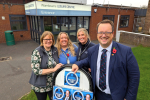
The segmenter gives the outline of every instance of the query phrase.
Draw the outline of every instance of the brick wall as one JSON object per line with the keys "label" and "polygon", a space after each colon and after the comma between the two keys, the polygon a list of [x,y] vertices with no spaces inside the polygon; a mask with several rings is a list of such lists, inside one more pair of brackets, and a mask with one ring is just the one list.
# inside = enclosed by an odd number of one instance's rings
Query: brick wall
{"label": "brick wall", "polygon": [[[97,40],[97,36],[96,27],[99,22],[103,20],[103,15],[115,15],[114,20],[114,29],[116,33],[116,30],[117,22],[119,11],[117,8],[111,8],[107,9],[109,8],[92,7],[90,22],[89,34],[91,38],[91,40]],[[122,14],[123,15],[130,15],[129,23],[128,27],[124,28],[119,28],[118,26],[118,30],[120,30],[128,31],[132,32],[134,20],[134,12],[136,11],[132,10],[120,10],[120,18]],[[95,13],[94,14],[94,9],[97,9],[97,12]]]}
{"label": "brick wall", "polygon": [[[0,43],[4,43],[6,42],[5,38],[5,34],[4,32],[8,30],[11,30],[10,22],[9,17],[10,13],[12,15],[25,15],[25,12],[24,5],[14,5],[10,6],[10,9],[9,7],[6,3],[4,7],[2,6],[4,5],[0,4]],[[15,31],[13,32],[15,40],[16,41],[29,40],[31,39],[30,32],[29,17],[26,17],[27,22],[27,26],[28,30],[26,31]],[[2,16],[6,17],[5,18],[5,20],[2,20]],[[23,37],[19,36],[22,35],[23,35]]]}
{"label": "brick wall", "polygon": [[[116,8],[103,8],[97,7],[99,8],[95,7],[92,7],[91,14],[89,30],[89,35],[90,33],[91,40],[97,40],[97,34],[96,29],[97,23],[98,23],[103,20],[103,15],[115,15],[114,22],[114,28],[116,32],[117,20],[119,12],[119,10]],[[4,9],[2,4],[0,4],[0,16],[4,16],[5,16],[5,20],[1,20],[3,19],[0,17],[0,43],[2,43],[6,42],[5,38],[5,34],[4,31],[9,30],[11,30],[10,22],[9,18],[9,14],[20,15],[25,15],[25,12],[24,5],[14,5],[10,6],[10,9],[7,4],[5,4],[5,8]],[[12,32],[14,33],[15,41],[29,40],[31,39],[30,32],[29,18],[27,15],[27,24],[28,30],[26,31],[16,31]],[[121,15],[130,15],[129,23],[128,27],[124,28],[118,28],[119,30],[132,31],[134,19],[134,10],[120,10],[120,16]],[[94,14],[94,9],[95,9],[97,8],[97,12],[95,13]],[[23,35],[23,37],[19,36],[22,35]]]}
{"label": "brick wall", "polygon": [[145,24],[143,32],[147,34],[150,34],[150,1],[149,1],[146,15]]}
{"label": "brick wall", "polygon": [[119,42],[128,44],[133,45],[137,45],[135,46],[141,45],[150,47],[150,35],[143,34],[130,32],[120,32],[120,37]]}

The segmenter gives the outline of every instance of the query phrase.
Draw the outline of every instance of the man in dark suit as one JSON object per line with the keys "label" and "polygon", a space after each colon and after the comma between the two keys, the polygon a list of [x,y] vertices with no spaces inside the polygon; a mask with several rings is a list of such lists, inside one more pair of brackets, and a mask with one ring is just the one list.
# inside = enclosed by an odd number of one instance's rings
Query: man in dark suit
{"label": "man in dark suit", "polygon": [[137,93],[138,89],[140,74],[138,65],[136,60],[132,52],[131,48],[113,41],[112,40],[114,36],[114,25],[112,21],[108,20],[104,20],[97,24],[97,38],[99,42],[100,43],[92,47],[88,50],[88,56],[86,59],[79,61],[72,65],[72,71],[76,73],[79,68],[90,65],[92,78],[93,86],[93,92],[94,90],[96,100],[136,100]]}
{"label": "man in dark suit", "polygon": [[62,100],[72,100],[70,95],[70,91],[68,89],[66,92],[66,95],[64,99]]}

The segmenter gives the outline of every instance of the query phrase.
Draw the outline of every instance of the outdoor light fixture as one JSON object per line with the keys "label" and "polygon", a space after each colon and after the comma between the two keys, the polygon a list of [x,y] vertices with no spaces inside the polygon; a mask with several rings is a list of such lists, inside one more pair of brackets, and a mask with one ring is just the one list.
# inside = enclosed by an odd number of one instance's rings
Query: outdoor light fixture
{"label": "outdoor light fixture", "polygon": [[95,14],[97,11],[97,9],[94,9]]}

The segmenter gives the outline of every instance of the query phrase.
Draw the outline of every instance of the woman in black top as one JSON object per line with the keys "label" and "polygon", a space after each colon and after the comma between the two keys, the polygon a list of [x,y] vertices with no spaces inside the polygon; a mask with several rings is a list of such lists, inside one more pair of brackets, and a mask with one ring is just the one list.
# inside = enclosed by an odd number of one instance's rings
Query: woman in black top
{"label": "woman in black top", "polygon": [[[91,47],[95,45],[95,44],[90,41],[90,38],[88,32],[85,28],[80,28],[77,32],[77,36],[79,43],[78,42],[79,47],[78,45],[77,59],[79,61],[85,59],[88,55],[88,51],[87,50]],[[91,70],[89,69],[85,66],[86,67],[83,67],[86,72],[87,70],[87,72]]]}

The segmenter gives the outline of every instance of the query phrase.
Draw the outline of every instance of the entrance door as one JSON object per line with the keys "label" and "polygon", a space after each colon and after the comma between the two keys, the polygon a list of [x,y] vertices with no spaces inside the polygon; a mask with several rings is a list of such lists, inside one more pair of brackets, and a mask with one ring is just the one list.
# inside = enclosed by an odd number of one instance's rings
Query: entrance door
{"label": "entrance door", "polygon": [[77,32],[76,25],[76,17],[61,17],[56,16],[52,17],[44,17],[44,27],[45,31],[51,31],[53,34],[56,42],[57,37],[60,32],[64,32],[68,33],[69,36],[72,42],[76,42],[77,41],[76,32]]}
{"label": "entrance door", "polygon": [[41,34],[45,31],[49,31],[53,33],[55,40],[56,40],[58,35],[60,32],[64,32],[68,33],[69,36],[72,42],[76,42],[77,40],[77,31],[79,28],[83,28],[87,29],[88,32],[89,30],[89,17],[82,17],[84,16],[76,17],[71,17],[73,16],[68,17],[62,16],[64,17],[56,16],[30,16],[30,22],[31,34],[31,38],[35,41],[39,43],[40,43],[40,38]]}
{"label": "entrance door", "polygon": [[69,36],[72,42],[76,42],[77,40],[77,30],[80,28],[84,27],[83,21],[83,17],[68,17],[62,16],[64,17],[56,16],[51,17],[49,16],[44,16],[44,27],[45,31],[51,31],[54,35],[55,40],[56,40],[58,35],[60,32],[64,32],[68,33]]}
{"label": "entrance door", "polygon": [[76,42],[77,41],[76,32],[77,32],[76,25],[76,17],[61,17],[61,31],[64,32],[68,33],[69,36],[72,42]]}

